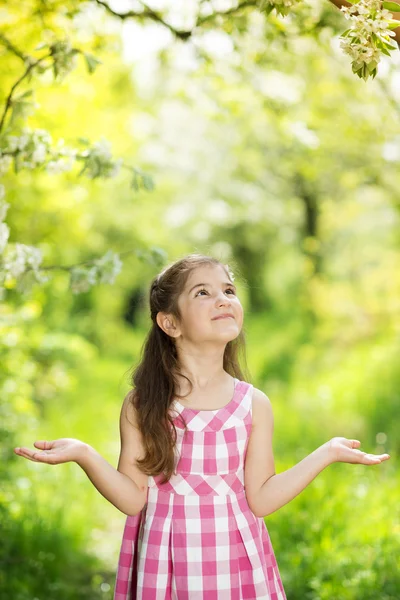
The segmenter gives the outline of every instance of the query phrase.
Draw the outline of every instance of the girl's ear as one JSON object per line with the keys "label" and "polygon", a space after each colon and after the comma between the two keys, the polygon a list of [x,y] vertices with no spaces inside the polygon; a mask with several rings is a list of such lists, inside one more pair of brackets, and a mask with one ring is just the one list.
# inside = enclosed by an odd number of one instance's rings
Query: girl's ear
{"label": "girl's ear", "polygon": [[159,312],[156,317],[157,323],[164,332],[171,337],[175,338],[180,335],[180,331],[175,324],[175,320],[173,316],[163,312]]}

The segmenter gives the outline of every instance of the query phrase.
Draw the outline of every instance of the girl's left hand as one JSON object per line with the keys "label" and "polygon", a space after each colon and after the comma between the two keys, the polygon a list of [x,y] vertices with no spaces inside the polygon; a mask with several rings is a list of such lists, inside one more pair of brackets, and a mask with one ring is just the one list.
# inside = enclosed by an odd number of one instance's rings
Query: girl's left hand
{"label": "girl's left hand", "polygon": [[14,448],[14,452],[18,455],[35,462],[42,462],[50,464],[58,464],[73,461],[78,463],[88,446],[88,445],[80,440],[72,438],[61,438],[51,441],[43,440],[35,441],[33,445],[37,448],[34,451],[26,447],[18,447]]}
{"label": "girl's left hand", "polygon": [[327,444],[328,450],[331,456],[332,462],[343,462],[355,464],[362,464],[369,465],[378,464],[390,458],[390,454],[382,454],[378,455],[364,452],[358,449],[361,443],[359,440],[349,439],[342,437],[333,437]]}

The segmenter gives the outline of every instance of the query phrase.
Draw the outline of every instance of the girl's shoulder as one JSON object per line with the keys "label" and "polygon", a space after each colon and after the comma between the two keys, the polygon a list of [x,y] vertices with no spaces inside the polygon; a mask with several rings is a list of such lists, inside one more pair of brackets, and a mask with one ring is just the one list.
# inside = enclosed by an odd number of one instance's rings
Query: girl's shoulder
{"label": "girl's shoulder", "polygon": [[252,412],[253,426],[259,424],[262,426],[273,423],[273,413],[272,404],[268,396],[261,390],[253,386],[252,387]]}

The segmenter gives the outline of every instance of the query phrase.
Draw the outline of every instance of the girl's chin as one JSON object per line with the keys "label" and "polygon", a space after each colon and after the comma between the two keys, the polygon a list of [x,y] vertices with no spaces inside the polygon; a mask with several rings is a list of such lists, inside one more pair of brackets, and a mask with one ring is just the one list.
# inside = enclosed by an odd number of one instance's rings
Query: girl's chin
{"label": "girl's chin", "polygon": [[233,340],[237,338],[240,332],[241,331],[236,328],[234,331],[232,330],[228,332],[227,330],[224,335],[218,336],[219,341],[220,340],[222,340],[227,343],[228,342]]}

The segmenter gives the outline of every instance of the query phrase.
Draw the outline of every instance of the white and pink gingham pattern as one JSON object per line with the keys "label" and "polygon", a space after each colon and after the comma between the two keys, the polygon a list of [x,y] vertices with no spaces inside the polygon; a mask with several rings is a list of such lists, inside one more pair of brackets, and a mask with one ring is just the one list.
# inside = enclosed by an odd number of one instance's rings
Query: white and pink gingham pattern
{"label": "white and pink gingham pattern", "polygon": [[[264,518],[254,516],[248,505],[244,487],[244,467],[252,420],[252,385],[235,379],[235,390],[232,399],[225,407],[215,411],[189,409],[176,401],[173,408],[176,414],[174,421],[178,434],[176,448],[176,472],[166,484],[161,484],[161,476],[149,477],[148,501],[139,515],[127,517],[124,530],[117,571],[114,600],[287,600]],[[185,419],[188,429],[185,433],[181,418]]]}

